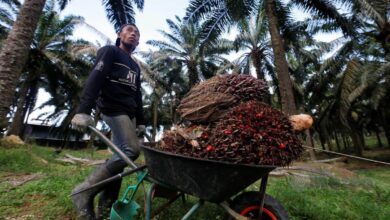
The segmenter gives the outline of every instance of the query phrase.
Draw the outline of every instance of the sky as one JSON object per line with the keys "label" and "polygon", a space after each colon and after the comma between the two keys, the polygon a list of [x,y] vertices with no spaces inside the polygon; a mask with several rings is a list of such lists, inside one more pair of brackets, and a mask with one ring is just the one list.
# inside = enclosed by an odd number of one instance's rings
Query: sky
{"label": "sky", "polygon": [[[143,51],[147,50],[152,47],[146,44],[146,40],[157,39],[161,37],[158,30],[167,30],[168,26],[166,23],[166,19],[174,19],[175,14],[182,18],[185,14],[185,10],[190,0],[145,0],[143,11],[136,10],[136,24],[140,31],[141,35],[140,43],[137,49]],[[102,5],[102,1],[92,0],[72,0],[61,14],[66,15],[72,14],[84,17],[86,23],[94,27],[103,33],[114,42],[117,35],[112,24],[108,20],[103,6]],[[95,34],[91,32],[85,27],[80,27],[75,30],[74,37],[77,38],[83,38],[92,42],[98,41],[103,44],[105,43]]]}

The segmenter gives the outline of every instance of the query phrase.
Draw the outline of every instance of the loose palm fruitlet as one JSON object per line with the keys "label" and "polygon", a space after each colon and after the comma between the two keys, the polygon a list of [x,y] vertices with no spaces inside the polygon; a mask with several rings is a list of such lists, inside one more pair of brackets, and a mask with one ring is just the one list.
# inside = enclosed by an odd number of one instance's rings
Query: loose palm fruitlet
{"label": "loose palm fruitlet", "polygon": [[203,126],[198,127],[188,128],[183,133],[183,130],[171,131],[165,134],[160,144],[160,149],[174,153],[187,156],[227,162],[238,164],[269,165],[286,166],[299,157],[303,150],[301,143],[293,129],[289,119],[281,112],[264,103],[256,101],[250,101],[240,104],[233,108],[219,120],[207,127]]}

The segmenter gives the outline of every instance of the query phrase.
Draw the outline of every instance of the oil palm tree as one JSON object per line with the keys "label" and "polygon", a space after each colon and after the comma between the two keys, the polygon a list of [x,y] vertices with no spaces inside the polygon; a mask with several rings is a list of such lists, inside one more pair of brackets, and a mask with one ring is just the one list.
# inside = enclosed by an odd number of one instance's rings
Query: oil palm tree
{"label": "oil palm tree", "polygon": [[162,57],[158,52],[148,51],[150,52],[142,52],[142,54],[145,59],[146,63],[138,60],[140,66],[143,73],[143,80],[148,83],[152,90],[151,94],[145,97],[146,104],[149,108],[147,106],[145,117],[150,119],[145,121],[152,121],[152,138],[154,139],[157,133],[157,129],[160,125],[164,125],[165,127],[169,127],[176,123],[177,114],[175,110],[178,104],[178,100],[184,95],[187,90],[188,86],[182,64],[173,58],[165,57],[165,59],[155,59],[155,57]]}
{"label": "oil palm tree", "polygon": [[[10,33],[4,42],[0,54],[0,98],[3,102],[0,102],[0,128],[4,128],[7,123],[7,116],[17,84],[22,72],[22,69],[27,60],[30,48],[39,19],[42,14],[46,0],[26,0],[23,5]],[[106,0],[102,0],[103,5],[105,6],[108,18],[114,25],[116,30],[118,30],[121,24],[126,23],[134,22],[134,5],[139,9],[143,9],[144,1],[142,0],[128,0],[122,1]],[[69,0],[58,0],[61,9],[65,8]]]}
{"label": "oil palm tree", "polygon": [[11,31],[3,44],[0,54],[0,97],[2,101],[0,105],[0,127],[5,127],[7,122],[6,117],[10,107],[17,83],[21,74],[23,67],[27,60],[31,42],[41,14],[45,4],[46,0],[32,0],[28,1],[25,1],[15,22]]}
{"label": "oil palm tree", "polygon": [[208,78],[212,77],[218,68],[218,65],[228,63],[227,59],[223,58],[220,54],[226,54],[233,49],[232,42],[225,39],[220,39],[216,37],[211,37],[207,39],[203,38],[201,24],[190,22],[183,22],[177,15],[175,21],[167,19],[167,22],[171,32],[161,31],[160,32],[166,40],[149,40],[147,43],[160,49],[155,54],[155,59],[160,60],[174,59],[174,60],[187,69],[188,81],[188,88],[190,88],[204,78]]}
{"label": "oil palm tree", "polygon": [[245,70],[248,74],[252,65],[255,69],[258,80],[259,79],[265,80],[265,71],[267,70],[267,66],[272,66],[273,59],[271,50],[272,50],[270,41],[268,35],[268,31],[264,11],[260,9],[255,19],[247,18],[238,21],[237,26],[239,30],[239,35],[234,39],[234,44],[236,51],[240,50],[244,50],[248,51],[239,58],[240,64],[244,64],[239,68]]}
{"label": "oil palm tree", "polygon": [[89,67],[87,63],[79,59],[76,59],[70,56],[69,49],[71,45],[85,45],[86,42],[76,42],[69,40],[75,26],[80,20],[80,17],[68,16],[61,20],[58,13],[54,9],[54,4],[47,4],[44,13],[41,17],[34,37],[28,61],[24,67],[24,70],[22,75],[24,80],[21,81],[18,94],[17,110],[13,118],[12,126],[9,130],[8,134],[12,134],[21,135],[23,122],[27,112],[31,112],[35,106],[35,102],[39,88],[42,88],[49,92],[55,101],[54,105],[59,109],[71,93],[80,90],[81,86],[77,80],[80,79],[80,74],[88,72],[84,69]]}

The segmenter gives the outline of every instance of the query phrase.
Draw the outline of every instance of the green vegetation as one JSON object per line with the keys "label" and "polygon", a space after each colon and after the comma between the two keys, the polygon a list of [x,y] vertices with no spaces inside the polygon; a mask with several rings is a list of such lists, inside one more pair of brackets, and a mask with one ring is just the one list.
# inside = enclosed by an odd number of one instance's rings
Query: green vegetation
{"label": "green vegetation", "polygon": [[[74,219],[74,214],[72,204],[69,195],[73,187],[84,179],[93,168],[92,166],[83,166],[64,163],[56,160],[66,154],[70,154],[77,157],[100,159],[110,156],[104,151],[99,151],[92,154],[90,150],[82,150],[76,151],[66,150],[59,154],[54,153],[54,149],[37,146],[20,146],[9,149],[0,148],[0,220],[9,217],[24,217],[24,219]],[[386,219],[390,214],[390,170],[386,168],[377,168],[357,171],[357,177],[340,179],[311,175],[309,179],[295,176],[278,178],[271,177],[268,185],[267,192],[279,200],[289,213],[292,219]],[[186,204],[178,200],[160,214],[157,219],[180,219],[191,207],[197,200],[191,196],[187,196]],[[193,219],[224,219],[226,213],[215,204],[207,203],[195,214]],[[35,174],[37,178],[15,187],[11,184],[22,180],[25,176]],[[143,204],[143,187],[141,187],[136,198],[139,204]],[[246,190],[258,190],[259,184],[258,181]],[[155,208],[166,200],[156,199],[153,204]],[[134,183],[134,176],[125,178],[126,183]],[[148,183],[144,187],[148,189]]]}
{"label": "green vegetation", "polygon": [[309,185],[294,182],[289,177],[285,180],[273,181],[270,185],[268,192],[280,200],[293,218],[291,219],[383,219],[387,219],[390,214],[390,208],[389,204],[390,193],[388,179],[378,178],[373,174],[371,178],[366,176],[365,174],[384,173],[390,174],[389,170],[381,169],[375,170],[365,171],[365,173],[360,175],[358,179],[345,183],[337,179],[319,178]]}
{"label": "green vegetation", "polygon": [[[29,215],[33,215],[37,219],[65,219],[72,216],[72,204],[69,196],[71,189],[87,175],[91,171],[92,167],[84,167],[73,165],[65,165],[55,160],[56,158],[61,157],[69,151],[65,151],[59,155],[54,154],[54,149],[35,146],[27,147],[21,146],[17,148],[8,149],[0,148],[0,180],[1,178],[0,190],[1,194],[0,199],[0,218]],[[30,181],[20,186],[14,187],[10,184],[11,181],[20,179],[29,174],[38,174],[38,179]],[[91,156],[90,151],[72,151],[71,155],[87,158]],[[103,157],[98,153],[94,153],[94,158]]]}

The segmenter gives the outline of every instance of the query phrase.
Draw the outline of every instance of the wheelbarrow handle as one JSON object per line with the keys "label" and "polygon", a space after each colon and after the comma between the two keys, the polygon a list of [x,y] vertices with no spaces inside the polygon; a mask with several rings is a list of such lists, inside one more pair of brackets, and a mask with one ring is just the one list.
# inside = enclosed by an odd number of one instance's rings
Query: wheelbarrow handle
{"label": "wheelbarrow handle", "polygon": [[137,165],[128,157],[114,144],[103,134],[93,126],[88,126],[88,128],[100,138],[104,143],[108,145],[109,148],[113,151],[123,160],[129,165],[133,168],[137,168]]}
{"label": "wheelbarrow handle", "polygon": [[146,165],[143,165],[136,168],[129,170],[123,172],[111,177],[101,181],[86,188],[76,192],[72,193],[71,196],[84,192],[96,187],[107,184],[115,180],[120,179],[131,174],[136,172],[140,170],[142,170],[146,168]]}

